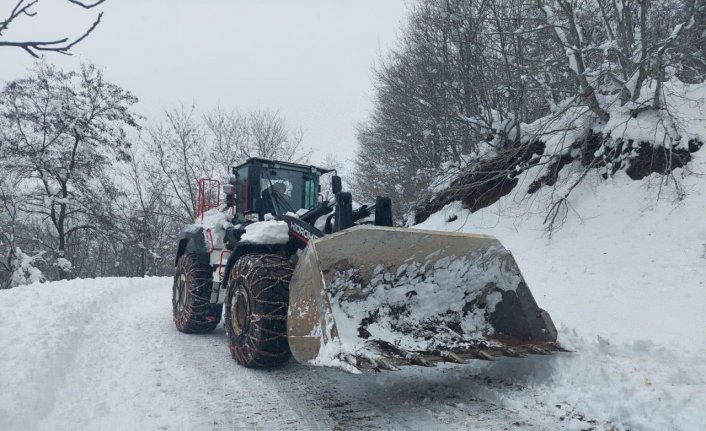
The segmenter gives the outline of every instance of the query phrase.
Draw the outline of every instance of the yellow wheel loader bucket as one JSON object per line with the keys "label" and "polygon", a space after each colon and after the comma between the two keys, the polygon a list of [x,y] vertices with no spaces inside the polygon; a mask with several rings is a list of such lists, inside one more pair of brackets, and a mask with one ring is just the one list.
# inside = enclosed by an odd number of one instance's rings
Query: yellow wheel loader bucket
{"label": "yellow wheel loader bucket", "polygon": [[393,369],[410,364],[430,366],[439,361],[464,362],[469,359],[492,359],[499,356],[523,356],[529,353],[545,354],[561,349],[556,342],[557,333],[549,315],[537,306],[511,254],[492,236],[372,226],[359,226],[312,241],[301,254],[291,280],[288,319],[288,335],[290,348],[296,360],[302,363],[336,367],[355,372],[361,369]]}

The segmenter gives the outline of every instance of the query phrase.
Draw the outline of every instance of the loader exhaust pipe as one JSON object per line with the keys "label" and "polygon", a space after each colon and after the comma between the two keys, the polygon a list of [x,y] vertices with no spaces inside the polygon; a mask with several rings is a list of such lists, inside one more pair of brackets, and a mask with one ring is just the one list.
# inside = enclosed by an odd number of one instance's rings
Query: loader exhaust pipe
{"label": "loader exhaust pipe", "polygon": [[548,313],[538,307],[511,254],[493,236],[440,232],[364,225],[359,226],[312,241],[302,253],[291,280],[288,331],[290,348],[296,360],[302,363],[337,367],[355,372],[362,368],[393,369],[406,364],[429,365],[441,361],[463,362],[469,359],[492,359],[498,356],[522,356],[529,353],[545,354],[562,348],[556,343],[557,332]]}

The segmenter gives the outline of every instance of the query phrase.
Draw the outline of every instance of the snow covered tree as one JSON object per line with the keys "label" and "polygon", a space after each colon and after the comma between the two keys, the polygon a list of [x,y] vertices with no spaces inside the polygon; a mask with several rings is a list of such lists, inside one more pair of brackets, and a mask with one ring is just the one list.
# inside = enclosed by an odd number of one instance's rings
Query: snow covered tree
{"label": "snow covered tree", "polygon": [[[130,148],[131,157],[122,168],[122,175],[127,181],[126,191],[116,199],[117,209],[121,223],[119,231],[119,248],[113,251],[119,256],[120,269],[119,274],[125,276],[142,276],[169,273],[173,270],[172,258],[175,245],[173,240],[182,226],[180,222],[175,220],[168,211],[169,205],[164,202],[163,185],[150,178],[150,171],[146,168],[147,160],[134,148]],[[101,267],[108,271],[111,261],[101,262]]]}
{"label": "snow covered tree", "polygon": [[22,178],[7,170],[3,170],[0,174],[0,289],[7,289],[18,285],[44,281],[45,277],[39,267],[44,262],[43,257],[44,252],[40,251],[30,255],[26,254],[17,244],[27,239],[22,237],[26,232],[20,211],[20,205],[24,198],[21,190]]}
{"label": "snow covered tree", "polygon": [[303,132],[297,129],[293,129],[287,126],[285,121],[277,111],[263,109],[248,111],[232,110],[228,111],[218,107],[203,115],[204,128],[211,147],[212,163],[219,167],[219,176],[227,178],[231,167],[251,157],[257,157],[295,162],[306,162],[312,152],[303,146]]}
{"label": "snow covered tree", "polygon": [[236,110],[227,110],[219,106],[204,114],[203,119],[204,126],[211,146],[210,150],[212,163],[216,166],[220,178],[227,180],[230,175],[230,169],[243,159],[246,149],[251,146],[248,119],[248,115]]}
{"label": "snow covered tree", "polygon": [[518,151],[512,144],[520,136],[520,125],[545,115],[565,90],[566,79],[549,79],[546,73],[545,58],[551,42],[536,36],[535,27],[540,13],[521,0],[490,1],[444,0],[423,0],[411,10],[409,20],[399,44],[378,67],[374,77],[376,85],[375,108],[369,120],[360,126],[358,134],[360,149],[357,156],[358,188],[368,200],[379,194],[390,195],[397,204],[397,216],[428,195],[427,189],[443,164],[458,164],[476,156],[490,147],[498,151],[510,150],[509,159]]}
{"label": "snow covered tree", "polygon": [[200,177],[213,177],[215,167],[210,162],[210,151],[208,147],[204,130],[195,112],[194,106],[188,108],[183,105],[179,107],[165,111],[165,121],[149,128],[146,145],[149,162],[145,167],[149,170],[150,181],[162,185],[164,210],[169,212],[175,220],[179,220],[183,223],[192,222],[196,215],[197,209],[197,182]]}
{"label": "snow covered tree", "polygon": [[576,78],[583,103],[604,123],[610,118],[605,104],[600,102],[597,92],[618,91],[622,105],[632,102],[641,102],[641,96],[648,79],[654,80],[654,90],[649,104],[642,103],[635,110],[659,109],[663,108],[661,101],[664,82],[669,79],[668,69],[673,63],[673,54],[676,46],[695,24],[697,16],[697,0],[595,0],[580,2],[565,0],[536,0],[544,14],[546,25],[551,28],[556,42],[565,53],[565,61]]}
{"label": "snow covered tree", "polygon": [[252,157],[289,161],[297,163],[306,162],[312,153],[302,145],[303,137],[303,131],[289,128],[280,114],[276,111],[265,109],[250,111],[246,117],[246,133],[248,138],[242,150],[242,160]]}
{"label": "snow covered tree", "polygon": [[[66,72],[46,63],[39,62],[26,77],[8,83],[0,94],[0,115],[6,126],[2,131],[3,150],[2,168],[13,172],[23,179],[22,186],[26,192],[19,209],[30,220],[34,221],[39,229],[33,240],[57,259],[68,259],[67,251],[72,245],[72,240],[83,231],[90,230],[95,236],[105,232],[105,191],[111,184],[107,169],[113,161],[127,159],[128,131],[137,128],[136,119],[130,108],[137,100],[132,94],[105,80],[101,71],[90,65],[82,65],[80,72]],[[68,263],[60,260],[56,268],[61,278],[70,276]]]}
{"label": "snow covered tree", "polygon": [[[397,218],[422,200],[425,214],[438,207],[426,205],[444,189],[444,197],[436,203],[462,199],[472,209],[492,203],[516,185],[515,177],[530,166],[544,167],[528,189],[531,194],[540,186],[556,186],[560,169],[574,161],[605,176],[624,168],[634,180],[656,172],[667,175],[690,160],[689,153],[701,145],[684,137],[682,124],[667,99],[674,101],[683,86],[674,79],[696,84],[705,78],[706,60],[703,54],[706,31],[706,4],[697,0],[498,0],[423,0],[411,9],[409,21],[397,46],[375,71],[375,107],[370,117],[358,131],[357,184],[362,195],[368,199],[380,194],[392,196],[398,207]],[[635,128],[652,130],[641,135],[629,132]],[[557,134],[566,137],[555,143]]]}

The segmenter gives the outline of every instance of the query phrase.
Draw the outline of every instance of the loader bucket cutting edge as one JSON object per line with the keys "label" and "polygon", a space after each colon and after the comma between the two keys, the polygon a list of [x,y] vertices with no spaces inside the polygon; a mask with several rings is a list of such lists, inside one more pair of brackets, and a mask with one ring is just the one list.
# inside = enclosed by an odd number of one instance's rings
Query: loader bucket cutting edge
{"label": "loader bucket cutting edge", "polygon": [[523,356],[529,353],[546,354],[562,348],[556,343],[557,332],[548,313],[538,307],[511,254],[492,236],[372,226],[359,226],[309,242],[300,256],[290,284],[290,302],[287,322],[289,345],[295,359],[302,363],[338,367],[354,372],[362,368],[395,369],[402,364],[429,365],[439,361],[464,362],[469,359],[492,359],[498,356]]}

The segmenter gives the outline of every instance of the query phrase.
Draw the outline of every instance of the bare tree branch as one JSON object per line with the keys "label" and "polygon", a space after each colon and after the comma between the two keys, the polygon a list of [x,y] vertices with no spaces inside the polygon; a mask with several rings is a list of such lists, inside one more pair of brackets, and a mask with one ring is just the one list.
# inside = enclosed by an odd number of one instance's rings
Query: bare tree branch
{"label": "bare tree branch", "polygon": [[[82,41],[94,31],[101,21],[104,12],[100,12],[96,19],[88,29],[76,39],[72,41],[67,37],[54,40],[4,41],[0,40],[0,47],[12,47],[22,49],[35,58],[39,58],[39,52],[55,52],[66,55],[70,55],[70,49]],[[36,16],[36,12],[31,11],[31,8],[37,4],[40,0],[33,0],[26,2],[28,0],[19,0],[8,17],[4,21],[0,21],[0,34],[9,27],[10,24],[23,15],[31,17]],[[107,0],[100,0],[92,4],[88,4],[75,0],[66,0],[69,2],[80,6],[86,9],[91,9],[105,2]]]}
{"label": "bare tree branch", "polygon": [[66,0],[71,3],[82,7],[86,9],[90,9],[95,7],[105,2],[107,0],[99,0],[96,2],[92,4],[86,4],[83,2],[76,0]]}
{"label": "bare tree branch", "polygon": [[31,17],[37,14],[29,11],[32,6],[38,2],[38,0],[34,0],[26,4],[23,2],[26,0],[20,0],[16,5],[6,20],[0,23],[0,36],[4,30],[6,30],[11,22],[21,15],[24,14]]}

